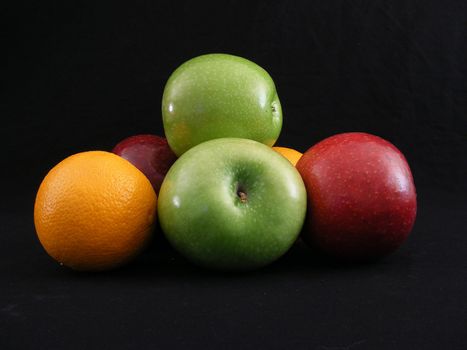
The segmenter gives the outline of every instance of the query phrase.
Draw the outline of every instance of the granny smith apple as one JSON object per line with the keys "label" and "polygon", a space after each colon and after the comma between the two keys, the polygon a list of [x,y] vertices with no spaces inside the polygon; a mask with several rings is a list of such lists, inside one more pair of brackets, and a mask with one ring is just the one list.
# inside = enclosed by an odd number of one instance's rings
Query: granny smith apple
{"label": "granny smith apple", "polygon": [[300,159],[297,166],[307,188],[309,215],[303,237],[308,243],[326,253],[342,259],[365,260],[377,258],[393,252],[405,241],[412,229],[415,221],[417,206],[415,184],[408,164],[402,153],[391,143],[377,136],[365,133],[343,133],[328,138],[311,147]]}
{"label": "granny smith apple", "polygon": [[267,265],[280,257],[289,249],[296,239],[302,227],[306,213],[306,191],[299,173],[288,160],[267,146],[252,140],[235,138],[224,138],[205,142],[189,150],[178,159],[166,175],[159,194],[158,203],[158,214],[162,229],[172,246],[192,262],[209,268],[231,270],[241,270],[258,268]]}
{"label": "granny smith apple", "polygon": [[282,125],[282,112],[280,103],[273,80],[265,70],[256,64],[244,58],[226,54],[208,54],[191,59],[183,64],[173,72],[166,84],[163,95],[162,104],[163,125],[168,142],[173,151],[179,156],[192,147],[200,143],[213,139],[226,137],[247,138],[272,146],[279,136]]}

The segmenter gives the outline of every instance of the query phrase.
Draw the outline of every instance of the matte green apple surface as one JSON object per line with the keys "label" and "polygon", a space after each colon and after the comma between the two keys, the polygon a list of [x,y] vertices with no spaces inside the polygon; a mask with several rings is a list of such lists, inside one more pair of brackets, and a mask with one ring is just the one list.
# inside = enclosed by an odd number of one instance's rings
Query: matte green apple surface
{"label": "matte green apple surface", "polygon": [[272,146],[279,136],[282,125],[282,112],[280,103],[273,80],[265,70],[256,64],[244,58],[225,54],[210,54],[197,57],[186,62],[173,72],[165,86],[162,102],[162,114],[165,134],[172,150],[179,156],[192,147],[202,142],[217,138],[234,137],[251,139]]}
{"label": "matte green apple surface", "polygon": [[302,227],[306,212],[306,191],[302,180],[297,170],[282,156],[263,144],[251,140],[232,138],[226,138],[208,141],[192,148],[176,161],[166,176],[161,188],[158,200],[158,213],[161,226],[166,236],[173,247],[190,260],[200,265],[216,269],[240,270],[257,268],[268,264],[280,257],[287,251],[296,239]]}

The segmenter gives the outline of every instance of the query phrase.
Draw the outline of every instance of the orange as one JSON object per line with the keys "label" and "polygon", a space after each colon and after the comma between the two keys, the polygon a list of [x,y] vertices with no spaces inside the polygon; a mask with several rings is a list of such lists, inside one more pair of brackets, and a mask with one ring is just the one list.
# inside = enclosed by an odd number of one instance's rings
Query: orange
{"label": "orange", "polygon": [[112,153],[100,151],[90,151],[73,155],[60,162],[44,177],[37,194],[34,209],[34,221],[38,237],[42,245],[49,255],[62,264],[76,270],[106,270],[122,265],[138,254],[149,240],[155,219],[157,198],[149,180],[134,166],[126,160]]}
{"label": "orange", "polygon": [[274,146],[273,149],[282,155],[290,161],[291,164],[295,166],[303,154],[293,149],[284,147]]}

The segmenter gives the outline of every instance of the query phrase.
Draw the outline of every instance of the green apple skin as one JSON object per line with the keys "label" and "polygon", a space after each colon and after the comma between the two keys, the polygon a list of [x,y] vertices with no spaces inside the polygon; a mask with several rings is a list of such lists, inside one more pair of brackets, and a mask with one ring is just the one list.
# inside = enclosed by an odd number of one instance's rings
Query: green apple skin
{"label": "green apple skin", "polygon": [[209,54],[196,57],[186,62],[174,71],[167,82],[164,90],[162,102],[162,112],[164,131],[169,144],[174,153],[179,156],[192,147],[198,144],[212,139],[232,137],[252,139],[272,147],[279,136],[282,125],[282,110],[273,80],[265,70],[256,64],[244,58],[226,54]]}
{"label": "green apple skin", "polygon": [[204,267],[223,270],[247,270],[262,267],[274,261],[284,254],[296,240],[302,227],[306,213],[306,191],[301,176],[288,160],[267,146],[252,140],[233,138],[224,138],[205,142],[191,149],[180,157],[171,168],[164,179],[158,198],[158,214],[162,229],[172,246],[189,260]]}

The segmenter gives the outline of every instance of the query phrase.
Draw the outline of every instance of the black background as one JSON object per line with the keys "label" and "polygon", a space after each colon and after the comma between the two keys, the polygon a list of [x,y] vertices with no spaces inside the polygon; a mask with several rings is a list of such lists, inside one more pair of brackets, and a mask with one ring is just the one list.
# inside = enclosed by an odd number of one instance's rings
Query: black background
{"label": "black background", "polygon": [[[467,239],[465,231],[467,104],[467,3],[463,1],[259,1],[255,2],[223,1],[211,6],[194,2],[154,1],[83,3],[67,2],[18,3],[1,10],[8,26],[3,51],[8,63],[2,67],[2,168],[0,179],[2,184],[0,252],[0,348],[72,349],[77,348],[254,348],[354,349],[458,349],[467,348]],[[284,124],[278,144],[303,151],[326,136],[347,131],[366,131],[390,140],[405,154],[411,166],[418,190],[419,212],[414,232],[400,251],[376,263],[363,265],[342,264],[313,256],[307,248],[299,244],[272,266],[247,274],[220,274],[192,267],[162,243],[126,267],[113,272],[97,274],[73,273],[54,264],[37,242],[33,222],[34,194],[47,171],[63,158],[80,151],[96,149],[109,150],[122,138],[139,133],[163,134],[160,105],[164,85],[173,69],[191,57],[212,52],[230,53],[249,58],[265,68],[274,79],[284,109]]]}

